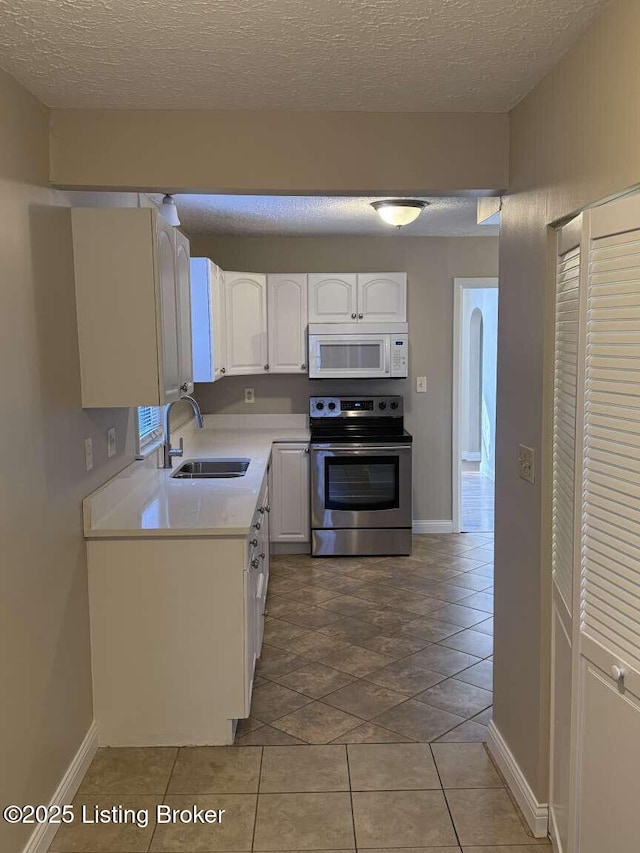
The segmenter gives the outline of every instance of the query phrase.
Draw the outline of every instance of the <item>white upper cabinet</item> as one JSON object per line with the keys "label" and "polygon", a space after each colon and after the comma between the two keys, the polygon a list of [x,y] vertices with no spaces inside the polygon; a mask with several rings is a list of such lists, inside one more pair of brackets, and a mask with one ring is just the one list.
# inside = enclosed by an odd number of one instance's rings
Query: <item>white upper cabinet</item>
{"label": "white upper cabinet", "polygon": [[245,375],[268,371],[266,276],[262,274],[237,272],[225,272],[226,342],[226,366],[228,375]]}
{"label": "white upper cabinet", "polygon": [[330,323],[353,322],[357,321],[357,274],[310,274],[308,278],[309,296],[309,323]]}
{"label": "white upper cabinet", "polygon": [[270,373],[303,373],[307,371],[307,276],[303,274],[273,274],[267,276],[268,360]]}
{"label": "white upper cabinet", "polygon": [[219,267],[207,258],[191,258],[191,295],[193,378],[195,382],[214,382],[226,374],[226,354],[225,350],[226,334],[224,287],[224,273]]}
{"label": "white upper cabinet", "polygon": [[177,307],[178,366],[179,370],[179,390],[184,393],[192,393],[193,387],[192,340],[191,317],[190,268],[190,246],[187,237],[179,231],[175,230],[176,250],[175,255]]}
{"label": "white upper cabinet", "polygon": [[[180,396],[180,385],[188,378],[189,368],[188,359],[180,363],[180,354],[190,351],[190,323],[180,321],[180,304],[183,299],[178,292],[177,233],[153,208],[79,208],[71,211],[81,378],[81,398],[83,407],[126,407],[167,404]],[[188,254],[188,242],[182,239],[180,252]]]}
{"label": "white upper cabinet", "polygon": [[379,273],[375,274],[358,274],[357,290],[358,294],[358,322],[406,322],[406,301],[407,279],[406,273]]}
{"label": "white upper cabinet", "polygon": [[364,274],[309,274],[309,323],[365,323],[406,322],[406,301],[407,279],[406,273],[368,273]]}

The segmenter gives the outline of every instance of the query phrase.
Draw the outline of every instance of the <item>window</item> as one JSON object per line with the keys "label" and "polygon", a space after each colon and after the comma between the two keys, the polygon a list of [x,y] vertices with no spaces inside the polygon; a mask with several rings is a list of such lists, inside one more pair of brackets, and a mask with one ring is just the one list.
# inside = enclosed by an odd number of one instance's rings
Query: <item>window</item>
{"label": "window", "polygon": [[139,451],[141,451],[146,447],[157,440],[162,437],[163,430],[162,423],[162,407],[145,406],[137,408],[138,433],[138,441]]}

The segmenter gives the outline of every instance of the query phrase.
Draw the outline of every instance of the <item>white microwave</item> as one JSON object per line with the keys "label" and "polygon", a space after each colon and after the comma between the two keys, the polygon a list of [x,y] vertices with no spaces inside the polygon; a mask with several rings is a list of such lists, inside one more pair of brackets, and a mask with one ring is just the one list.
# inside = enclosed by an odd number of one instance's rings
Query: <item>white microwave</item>
{"label": "white microwave", "polygon": [[408,374],[408,327],[406,323],[377,324],[373,323],[354,324],[309,324],[309,375],[310,379],[365,378],[406,378]]}

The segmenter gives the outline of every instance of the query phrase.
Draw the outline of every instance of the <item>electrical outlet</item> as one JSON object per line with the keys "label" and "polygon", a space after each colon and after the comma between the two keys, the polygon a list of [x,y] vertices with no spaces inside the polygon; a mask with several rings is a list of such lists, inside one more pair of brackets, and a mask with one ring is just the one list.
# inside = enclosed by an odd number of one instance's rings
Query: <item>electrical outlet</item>
{"label": "electrical outlet", "polygon": [[85,451],[85,470],[88,471],[92,470],[93,466],[93,459],[92,438],[86,438],[84,443]]}
{"label": "electrical outlet", "polygon": [[244,388],[244,402],[252,405],[255,401],[255,397],[254,388]]}
{"label": "electrical outlet", "polygon": [[519,445],[518,454],[519,474],[520,478],[532,484],[535,483],[535,449],[523,445]]}
{"label": "electrical outlet", "polygon": [[427,393],[427,378],[424,376],[417,376],[416,379],[416,393]]}
{"label": "electrical outlet", "polygon": [[115,427],[108,429],[107,434],[107,455],[109,459],[116,455],[116,431]]}

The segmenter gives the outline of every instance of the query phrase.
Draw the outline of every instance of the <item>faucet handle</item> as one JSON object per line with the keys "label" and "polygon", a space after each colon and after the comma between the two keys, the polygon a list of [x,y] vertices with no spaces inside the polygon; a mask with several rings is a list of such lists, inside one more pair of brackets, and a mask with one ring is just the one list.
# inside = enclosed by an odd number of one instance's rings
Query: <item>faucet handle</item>
{"label": "faucet handle", "polygon": [[181,436],[178,448],[169,448],[169,455],[172,457],[182,457],[184,450],[184,440]]}

